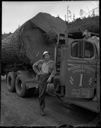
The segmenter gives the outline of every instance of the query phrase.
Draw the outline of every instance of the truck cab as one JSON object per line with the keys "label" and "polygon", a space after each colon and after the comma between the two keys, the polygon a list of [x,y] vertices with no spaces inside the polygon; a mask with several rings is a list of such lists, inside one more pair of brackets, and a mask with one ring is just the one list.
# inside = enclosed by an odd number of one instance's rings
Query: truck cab
{"label": "truck cab", "polygon": [[[100,85],[99,81],[100,81],[99,75],[100,77],[99,56],[99,41],[97,37],[94,37],[94,36],[87,39],[86,38],[82,38],[78,39],[68,38],[68,40],[65,39],[65,35],[59,35],[59,37],[57,45],[55,49],[55,57],[56,71],[56,75],[54,79],[55,83],[55,87],[57,91],[57,94],[60,94],[61,99],[67,102],[78,105],[93,111],[98,112],[100,111]],[[63,38],[64,36],[64,40]]]}

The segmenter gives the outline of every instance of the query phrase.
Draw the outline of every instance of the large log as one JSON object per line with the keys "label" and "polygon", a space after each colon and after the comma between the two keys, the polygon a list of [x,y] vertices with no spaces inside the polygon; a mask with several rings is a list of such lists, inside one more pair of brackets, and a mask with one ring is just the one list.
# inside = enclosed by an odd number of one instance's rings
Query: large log
{"label": "large log", "polygon": [[2,41],[2,63],[7,64],[14,63],[18,63],[19,61],[19,56],[20,48],[19,50],[21,43],[19,40],[19,33],[20,33],[19,29],[13,34],[12,34],[3,40]]}
{"label": "large log", "polygon": [[2,40],[2,65],[16,64],[20,64],[23,63],[32,65],[33,63],[42,57],[42,54],[44,50],[48,50],[53,58],[54,48],[54,46],[56,42],[56,38],[59,33],[63,33],[67,34],[67,27],[65,21],[59,18],[56,18],[46,13],[40,13],[35,16],[35,17],[31,19],[26,22],[12,34],[6,38],[7,39]]}

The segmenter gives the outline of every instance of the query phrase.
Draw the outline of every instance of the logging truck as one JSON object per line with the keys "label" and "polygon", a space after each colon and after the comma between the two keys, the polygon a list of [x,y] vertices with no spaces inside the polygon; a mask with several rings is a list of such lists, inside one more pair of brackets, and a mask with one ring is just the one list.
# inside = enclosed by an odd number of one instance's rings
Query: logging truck
{"label": "logging truck", "polygon": [[58,17],[56,18],[48,14],[44,13],[40,13],[28,21],[19,28],[12,34],[2,41],[2,61],[1,65],[2,75],[6,74],[7,78],[6,80],[8,89],[9,91],[13,92],[15,91],[19,96],[24,97],[29,89],[34,88],[36,91],[38,88],[38,83],[36,80],[36,75],[32,68],[32,64],[41,58],[42,54],[45,50],[49,51],[52,58],[55,62],[56,69],[56,73],[52,81],[54,86],[55,94],[63,100],[63,102],[68,102],[68,103],[77,105],[98,113],[100,112],[100,62],[99,53],[100,55],[99,48],[99,39],[95,36],[91,36],[91,38],[78,37],[72,34],[68,34],[68,29],[66,23]]}

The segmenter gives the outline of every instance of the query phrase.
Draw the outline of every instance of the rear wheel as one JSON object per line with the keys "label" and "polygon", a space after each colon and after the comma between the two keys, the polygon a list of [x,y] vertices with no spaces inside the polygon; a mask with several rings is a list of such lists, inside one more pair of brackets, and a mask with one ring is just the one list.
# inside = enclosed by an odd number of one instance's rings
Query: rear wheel
{"label": "rear wheel", "polygon": [[16,77],[15,72],[9,72],[7,76],[7,85],[8,89],[10,92],[14,92],[15,90],[15,81]]}
{"label": "rear wheel", "polygon": [[16,78],[15,86],[17,95],[21,97],[25,97],[26,95],[26,90],[27,92],[26,87],[26,85],[24,81],[19,77]]}

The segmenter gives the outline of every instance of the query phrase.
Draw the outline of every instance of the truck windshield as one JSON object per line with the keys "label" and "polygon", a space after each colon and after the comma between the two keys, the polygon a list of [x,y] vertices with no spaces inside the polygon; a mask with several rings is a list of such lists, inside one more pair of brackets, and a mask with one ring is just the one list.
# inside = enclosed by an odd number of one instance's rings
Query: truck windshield
{"label": "truck windshield", "polygon": [[91,43],[87,41],[82,41],[84,40],[80,41],[81,40],[72,42],[71,47],[71,56],[77,58],[92,58],[94,55],[94,45]]}
{"label": "truck windshield", "polygon": [[78,58],[82,58],[82,42],[80,41],[74,41],[73,43],[72,41],[71,52],[71,56],[74,57]]}

